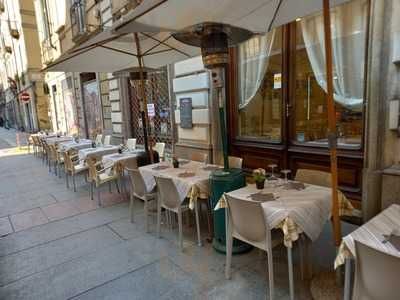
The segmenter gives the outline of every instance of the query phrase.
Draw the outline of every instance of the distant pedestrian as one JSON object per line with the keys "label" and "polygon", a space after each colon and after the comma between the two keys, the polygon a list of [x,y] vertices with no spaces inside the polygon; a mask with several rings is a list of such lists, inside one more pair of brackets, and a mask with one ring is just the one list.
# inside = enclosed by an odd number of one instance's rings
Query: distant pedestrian
{"label": "distant pedestrian", "polygon": [[0,127],[3,127],[4,125],[4,120],[0,115]]}

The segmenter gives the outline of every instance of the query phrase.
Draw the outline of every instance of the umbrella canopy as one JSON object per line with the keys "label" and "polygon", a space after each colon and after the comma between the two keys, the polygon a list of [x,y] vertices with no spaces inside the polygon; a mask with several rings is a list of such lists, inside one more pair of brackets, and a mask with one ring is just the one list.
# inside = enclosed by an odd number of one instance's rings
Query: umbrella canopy
{"label": "umbrella canopy", "polygon": [[[212,22],[226,24],[245,29],[255,33],[264,33],[275,27],[288,23],[298,18],[315,13],[323,10],[322,0],[309,0],[305,1],[293,0],[255,0],[249,1],[235,0],[146,0],[131,12],[126,15],[117,23],[113,27],[116,32],[152,32],[167,31],[171,32],[178,31],[196,24],[207,22]],[[350,0],[330,0],[332,7]]]}
{"label": "umbrella canopy", "polygon": [[139,67],[138,57],[141,56],[146,67],[153,68],[158,68],[170,63],[172,63],[200,55],[200,49],[182,43],[173,38],[168,32],[150,33],[138,33],[141,50],[140,56],[138,53],[134,34],[130,33],[116,34],[109,30],[101,32],[76,48],[74,48],[60,57],[44,69],[44,71],[51,72],[55,71],[72,72],[100,72],[109,73],[118,71],[127,68]]}

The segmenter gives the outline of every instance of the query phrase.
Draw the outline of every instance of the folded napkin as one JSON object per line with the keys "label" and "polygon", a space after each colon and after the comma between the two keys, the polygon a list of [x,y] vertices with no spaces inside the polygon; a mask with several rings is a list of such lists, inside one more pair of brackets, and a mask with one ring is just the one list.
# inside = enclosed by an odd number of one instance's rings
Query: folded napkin
{"label": "folded napkin", "polygon": [[284,189],[289,190],[301,190],[305,189],[305,187],[304,183],[300,182],[288,182],[284,184]]}
{"label": "folded napkin", "polygon": [[275,199],[275,197],[273,193],[256,192],[248,196],[254,201],[263,202],[270,201],[274,201]]}
{"label": "folded napkin", "polygon": [[193,172],[186,172],[178,174],[178,177],[183,178],[194,177],[195,175],[195,173]]}
{"label": "folded napkin", "polygon": [[151,169],[153,170],[164,170],[170,168],[170,166],[162,165],[158,165],[160,166],[156,166]]}
{"label": "folded napkin", "polygon": [[385,239],[383,242],[392,244],[394,248],[400,252],[400,237],[399,235],[391,234],[389,235],[383,235]]}

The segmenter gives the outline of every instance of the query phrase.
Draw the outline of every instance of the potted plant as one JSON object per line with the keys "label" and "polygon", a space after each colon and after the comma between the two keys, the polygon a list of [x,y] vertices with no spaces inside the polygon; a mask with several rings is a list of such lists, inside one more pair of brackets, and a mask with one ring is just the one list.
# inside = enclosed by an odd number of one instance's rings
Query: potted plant
{"label": "potted plant", "polygon": [[265,169],[260,168],[253,170],[253,178],[256,184],[257,189],[263,189],[266,177],[266,173]]}

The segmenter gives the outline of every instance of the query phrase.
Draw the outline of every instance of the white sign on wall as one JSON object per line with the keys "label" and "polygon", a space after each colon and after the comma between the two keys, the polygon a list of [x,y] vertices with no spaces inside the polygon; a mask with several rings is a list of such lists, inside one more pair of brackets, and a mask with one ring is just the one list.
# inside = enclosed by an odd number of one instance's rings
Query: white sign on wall
{"label": "white sign on wall", "polygon": [[148,116],[151,117],[155,117],[155,107],[153,103],[149,103],[148,105],[147,103]]}

